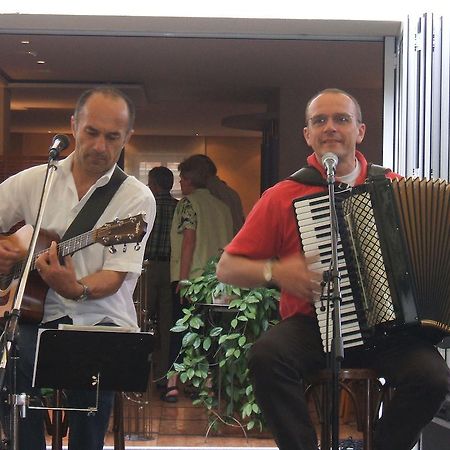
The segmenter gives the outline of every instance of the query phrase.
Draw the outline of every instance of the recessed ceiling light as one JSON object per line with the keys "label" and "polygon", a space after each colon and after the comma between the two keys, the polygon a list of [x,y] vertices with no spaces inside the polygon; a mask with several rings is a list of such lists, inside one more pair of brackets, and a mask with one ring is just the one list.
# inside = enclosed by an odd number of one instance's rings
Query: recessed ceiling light
{"label": "recessed ceiling light", "polygon": [[37,62],[37,64],[43,64],[47,63],[43,60],[39,60],[35,62]]}
{"label": "recessed ceiling light", "polygon": [[21,43],[22,44],[27,45],[25,44],[30,44],[30,41],[26,40],[22,40]]}

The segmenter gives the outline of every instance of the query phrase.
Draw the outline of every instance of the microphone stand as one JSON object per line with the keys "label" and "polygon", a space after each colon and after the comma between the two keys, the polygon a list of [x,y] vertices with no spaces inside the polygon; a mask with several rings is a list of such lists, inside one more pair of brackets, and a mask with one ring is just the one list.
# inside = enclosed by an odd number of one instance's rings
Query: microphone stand
{"label": "microphone stand", "polygon": [[339,235],[339,229],[336,212],[334,184],[335,178],[334,167],[326,166],[327,174],[327,181],[330,207],[329,207],[331,230],[331,249],[332,247],[330,280],[332,284],[332,292],[329,298],[333,305],[333,329],[331,367],[332,398],[331,405],[331,420],[332,450],[339,450],[339,373],[344,355],[341,325],[341,308],[342,296],[340,288],[340,276],[338,266],[337,244]]}
{"label": "microphone stand", "polygon": [[23,297],[25,290],[30,270],[34,270],[35,258],[34,254],[45,208],[48,200],[58,163],[56,159],[61,149],[57,151],[51,148],[49,152],[49,157],[47,169],[37,217],[28,251],[26,262],[22,269],[17,289],[13,286],[10,287],[15,294],[13,308],[9,313],[5,327],[5,329],[0,346],[1,355],[0,360],[0,392],[4,390],[5,378],[9,360],[12,359],[14,363],[12,370],[14,380],[12,380],[13,385],[12,394],[9,394],[9,402],[11,407],[10,420],[9,440],[11,444],[11,450],[19,450],[18,433],[19,417],[26,418],[26,409],[28,405],[28,396],[25,394],[17,394],[15,384],[16,362],[17,358],[15,357],[16,347],[16,340],[18,333],[18,325]]}

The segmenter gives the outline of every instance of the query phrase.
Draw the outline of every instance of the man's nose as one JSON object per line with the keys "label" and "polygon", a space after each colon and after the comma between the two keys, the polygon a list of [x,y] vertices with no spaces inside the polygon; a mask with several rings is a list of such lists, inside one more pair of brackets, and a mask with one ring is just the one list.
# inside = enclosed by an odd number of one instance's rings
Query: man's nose
{"label": "man's nose", "polygon": [[94,148],[98,151],[104,151],[106,148],[106,140],[104,136],[100,135],[96,137]]}
{"label": "man's nose", "polygon": [[324,130],[336,130],[336,126],[334,120],[332,116],[330,116],[326,118],[326,121],[323,127]]}

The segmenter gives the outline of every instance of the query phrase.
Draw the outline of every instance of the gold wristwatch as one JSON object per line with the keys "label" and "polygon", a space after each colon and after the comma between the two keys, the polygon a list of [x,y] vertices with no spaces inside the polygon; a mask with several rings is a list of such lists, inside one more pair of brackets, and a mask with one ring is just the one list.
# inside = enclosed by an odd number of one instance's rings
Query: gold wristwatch
{"label": "gold wristwatch", "polygon": [[263,276],[266,283],[270,283],[271,282],[273,277],[272,270],[273,264],[273,260],[267,260],[264,265],[263,268]]}

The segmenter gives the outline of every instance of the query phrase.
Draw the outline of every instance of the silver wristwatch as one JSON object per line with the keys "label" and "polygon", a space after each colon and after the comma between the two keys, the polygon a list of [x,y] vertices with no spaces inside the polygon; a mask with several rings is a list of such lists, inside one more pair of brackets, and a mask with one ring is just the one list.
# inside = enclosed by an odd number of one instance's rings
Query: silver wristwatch
{"label": "silver wristwatch", "polygon": [[83,291],[81,295],[75,298],[72,300],[78,303],[81,303],[87,300],[90,294],[90,292],[89,287],[84,284],[79,282],[79,284],[81,284],[83,288]]}

